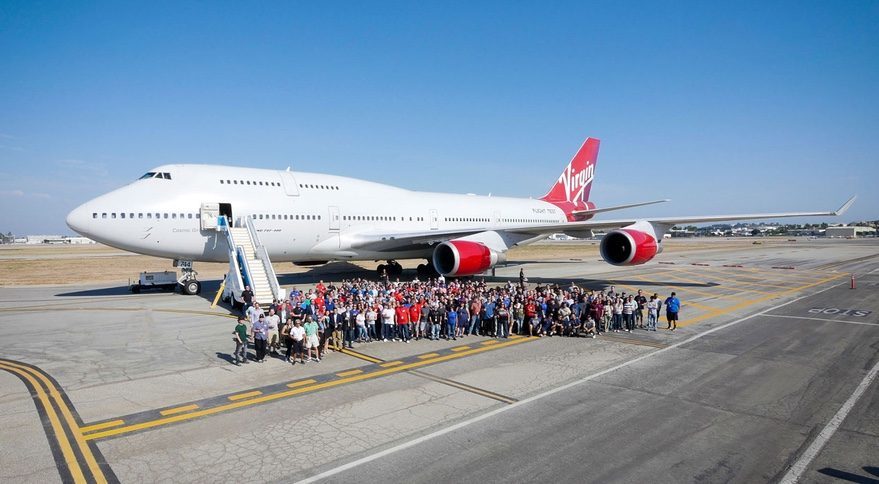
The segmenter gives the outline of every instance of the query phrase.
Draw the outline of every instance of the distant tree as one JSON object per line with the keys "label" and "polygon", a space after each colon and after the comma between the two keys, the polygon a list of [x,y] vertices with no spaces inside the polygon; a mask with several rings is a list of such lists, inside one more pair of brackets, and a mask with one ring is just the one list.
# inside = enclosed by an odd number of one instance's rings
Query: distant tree
{"label": "distant tree", "polygon": [[761,234],[761,232],[759,229],[755,228],[756,229],[751,230],[751,235],[753,236],[757,236]]}

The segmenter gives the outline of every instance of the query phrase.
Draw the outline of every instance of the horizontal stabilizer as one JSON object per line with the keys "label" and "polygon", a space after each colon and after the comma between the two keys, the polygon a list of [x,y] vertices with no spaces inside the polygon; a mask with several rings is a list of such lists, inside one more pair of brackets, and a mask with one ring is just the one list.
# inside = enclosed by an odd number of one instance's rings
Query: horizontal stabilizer
{"label": "horizontal stabilizer", "polygon": [[659,200],[630,204],[607,207],[584,210],[575,210],[571,213],[576,216],[592,215],[600,213],[625,209],[661,203],[670,201],[670,199]]}

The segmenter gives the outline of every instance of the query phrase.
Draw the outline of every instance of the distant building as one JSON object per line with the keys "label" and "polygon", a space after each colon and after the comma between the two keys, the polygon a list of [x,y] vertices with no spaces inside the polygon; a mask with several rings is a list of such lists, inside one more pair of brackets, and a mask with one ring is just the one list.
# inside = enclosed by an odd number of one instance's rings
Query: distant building
{"label": "distant building", "polygon": [[825,237],[847,237],[870,236],[876,236],[876,229],[871,227],[849,226],[839,226],[835,227],[828,227],[825,231]]}
{"label": "distant building", "polygon": [[95,242],[87,237],[77,236],[47,235],[28,235],[21,238],[16,238],[15,243],[24,243],[29,245],[44,244],[58,245],[65,244],[94,244]]}

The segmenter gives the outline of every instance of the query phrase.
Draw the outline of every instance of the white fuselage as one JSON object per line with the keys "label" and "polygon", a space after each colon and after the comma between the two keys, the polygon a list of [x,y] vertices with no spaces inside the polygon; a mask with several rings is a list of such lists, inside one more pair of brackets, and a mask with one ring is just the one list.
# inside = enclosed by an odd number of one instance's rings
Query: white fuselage
{"label": "white fuselage", "polygon": [[[224,233],[201,229],[200,210],[203,203],[220,203],[234,221],[250,216],[262,242],[273,261],[310,262],[337,260],[382,260],[430,257],[431,250],[423,246],[401,247],[390,250],[366,250],[356,248],[361,235],[412,233],[463,229],[478,232],[531,224],[566,224],[566,215],[555,205],[540,200],[413,191],[382,184],[340,176],[215,165],[164,165],[150,171],[161,176],[141,179],[85,203],[70,213],[66,221],[72,229],[99,242],[128,251],[172,259],[221,262],[229,259]],[[505,241],[506,245],[526,243],[543,237],[524,237]]]}

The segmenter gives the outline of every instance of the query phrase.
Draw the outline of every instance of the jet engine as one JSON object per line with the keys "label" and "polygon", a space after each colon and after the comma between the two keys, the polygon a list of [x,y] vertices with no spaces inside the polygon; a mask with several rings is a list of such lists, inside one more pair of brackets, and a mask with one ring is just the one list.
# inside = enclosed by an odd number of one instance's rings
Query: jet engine
{"label": "jet engine", "polygon": [[455,277],[479,274],[492,267],[503,259],[502,255],[481,243],[467,240],[452,240],[440,243],[434,250],[432,259],[435,270],[444,276]]}
{"label": "jet engine", "polygon": [[610,264],[620,266],[636,265],[648,262],[656,255],[662,251],[661,240],[658,242],[654,229],[649,223],[638,223],[608,232],[602,239],[600,245],[600,253],[603,259]]}

